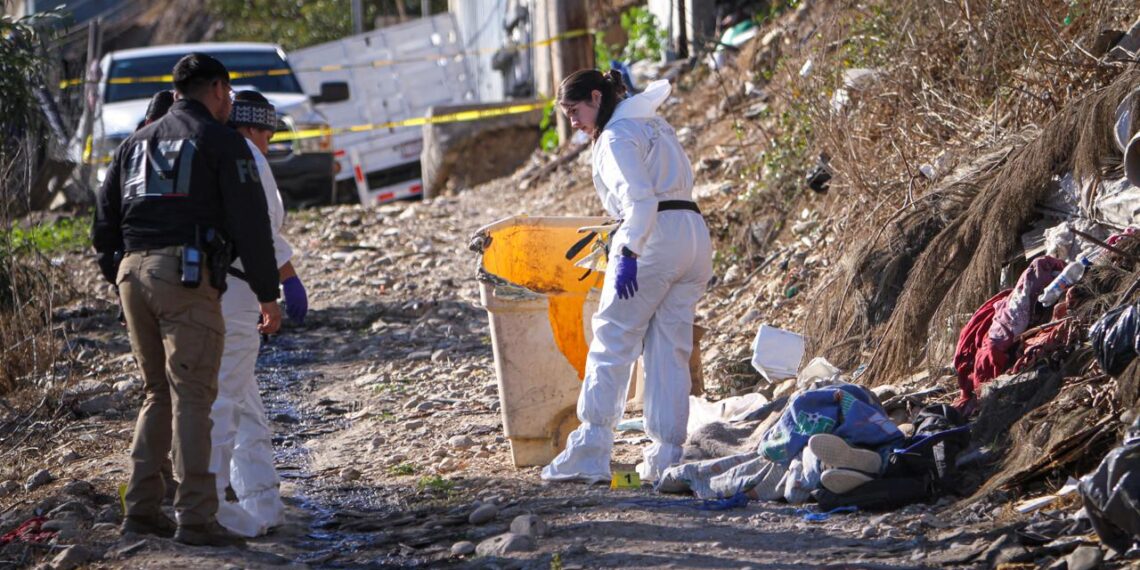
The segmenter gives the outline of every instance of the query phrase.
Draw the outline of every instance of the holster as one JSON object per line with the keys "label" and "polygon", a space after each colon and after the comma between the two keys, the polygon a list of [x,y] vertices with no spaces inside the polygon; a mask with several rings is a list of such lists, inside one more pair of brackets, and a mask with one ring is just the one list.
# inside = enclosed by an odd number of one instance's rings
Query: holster
{"label": "holster", "polygon": [[233,246],[231,242],[223,237],[221,233],[211,227],[200,234],[204,237],[200,246],[205,255],[210,285],[218,290],[220,294],[225,292],[227,288],[226,281],[227,271],[233,260]]}

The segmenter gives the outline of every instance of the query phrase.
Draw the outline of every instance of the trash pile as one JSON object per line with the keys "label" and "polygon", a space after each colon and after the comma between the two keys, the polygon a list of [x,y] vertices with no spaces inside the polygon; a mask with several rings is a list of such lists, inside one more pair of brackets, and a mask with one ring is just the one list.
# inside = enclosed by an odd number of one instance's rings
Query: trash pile
{"label": "trash pile", "polygon": [[[737,496],[798,504],[814,501],[824,512],[847,507],[883,511],[950,496],[963,508],[983,499],[1002,501],[1011,492],[1038,494],[1059,478],[1085,475],[1049,495],[1021,504],[1017,510],[1035,518],[1020,531],[1021,562],[1085,554],[1093,531],[1104,545],[1123,556],[1140,537],[1138,500],[1140,419],[1135,408],[1140,391],[1140,237],[1134,226],[1140,199],[1140,74],[1126,70],[1109,86],[1067,106],[1050,124],[1009,137],[1004,148],[963,166],[883,231],[855,245],[814,300],[817,328],[800,335],[761,325],[750,362],[764,380],[757,392],[711,404],[696,397],[684,464],[669,470],[656,489],[711,500]],[[1122,446],[1111,451],[1125,425],[1132,423]],[[1083,506],[1063,499],[1079,492]],[[802,356],[820,355],[799,369]],[[824,358],[853,369],[849,375]]]}

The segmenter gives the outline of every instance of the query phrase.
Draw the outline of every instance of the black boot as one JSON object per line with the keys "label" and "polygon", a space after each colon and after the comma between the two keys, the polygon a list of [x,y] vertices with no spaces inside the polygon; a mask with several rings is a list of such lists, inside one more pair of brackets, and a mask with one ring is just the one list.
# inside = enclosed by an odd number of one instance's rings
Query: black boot
{"label": "black boot", "polygon": [[166,538],[170,538],[174,537],[177,527],[176,522],[164,514],[159,513],[152,515],[128,515],[124,520],[120,528],[121,534],[138,534],[151,535]]}
{"label": "black boot", "polygon": [[242,547],[246,545],[244,538],[230,532],[214,520],[209,523],[198,525],[179,525],[174,535],[174,540],[187,545],[224,547],[233,546]]}

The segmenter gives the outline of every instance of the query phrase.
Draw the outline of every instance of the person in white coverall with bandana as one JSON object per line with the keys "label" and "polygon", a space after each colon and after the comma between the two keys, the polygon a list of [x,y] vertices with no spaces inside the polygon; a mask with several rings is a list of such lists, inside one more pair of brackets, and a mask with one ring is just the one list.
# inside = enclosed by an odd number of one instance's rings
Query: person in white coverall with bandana
{"label": "person in white coverall with bandana", "polygon": [[664,470],[680,461],[687,426],[690,383],[689,364],[695,308],[713,274],[709,231],[692,197],[693,175],[689,161],[670,125],[655,112],[672,91],[668,81],[652,82],[643,93],[623,99],[625,89],[620,72],[585,70],[570,75],[560,86],[559,105],[574,127],[593,137],[593,183],[608,214],[623,221],[613,235],[600,303],[592,324],[594,336],[588,352],[585,375],[576,411],[582,424],[569,435],[566,449],[541,471],[544,480],[609,481],[614,428],[624,412],[632,364],[644,353],[646,379],[644,405],[647,432],[652,441],[637,469],[642,480],[656,481]]}
{"label": "person in white coverall with bandana", "polygon": [[[226,327],[225,345],[220,368],[217,398],[211,410],[212,430],[211,470],[215,475],[219,495],[218,522],[234,533],[249,537],[260,536],[283,521],[284,506],[279,493],[279,479],[275,469],[271,434],[255,375],[255,366],[260,344],[257,301],[248,284],[243,279],[240,259],[231,267],[228,292],[222,297],[222,310]],[[277,124],[275,108],[258,92],[243,91],[236,94],[229,124],[246,138],[256,162],[256,172],[247,173],[259,178],[266,195],[277,263],[281,264],[280,273],[286,304],[286,314],[295,322],[302,322],[307,310],[307,295],[291,264],[293,249],[280,234],[285,212],[279,192],[265,155]],[[225,489],[231,485],[238,499],[237,503],[227,502]]]}

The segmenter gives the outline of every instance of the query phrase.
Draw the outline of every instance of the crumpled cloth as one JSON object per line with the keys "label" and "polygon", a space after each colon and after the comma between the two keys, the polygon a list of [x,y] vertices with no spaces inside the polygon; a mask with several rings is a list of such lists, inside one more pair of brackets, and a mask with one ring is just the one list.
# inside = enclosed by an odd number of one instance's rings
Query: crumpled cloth
{"label": "crumpled cloth", "polygon": [[831,433],[842,438],[850,445],[875,450],[901,442],[906,437],[889,418],[872,393],[862,386],[844,383],[806,391],[794,397],[782,413],[780,418],[763,436],[759,451],[768,460],[787,466],[800,457],[810,437],[820,433]]}
{"label": "crumpled cloth", "polygon": [[1074,320],[1069,319],[1045,328],[1024,340],[1021,347],[1018,359],[1010,368],[1010,372],[1014,374],[1020,373],[1028,369],[1039,360],[1059,352],[1066,352],[1081,340],[1081,331]]}
{"label": "crumpled cloth", "polygon": [[657,492],[670,493],[692,492],[699,499],[716,499],[728,497],[741,493],[753,500],[774,501],[784,498],[786,467],[769,461],[758,453],[747,453],[674,466],[664,471],[656,487]]}
{"label": "crumpled cloth", "polygon": [[34,517],[24,522],[17,528],[7,533],[0,537],[0,546],[4,546],[14,542],[18,542],[41,543],[46,542],[53,538],[58,533],[55,531],[42,531],[41,526],[48,520],[44,517]]}

